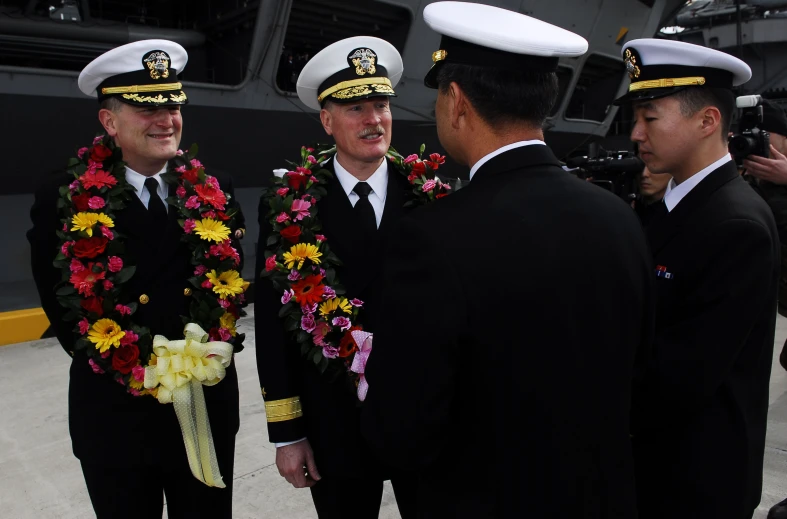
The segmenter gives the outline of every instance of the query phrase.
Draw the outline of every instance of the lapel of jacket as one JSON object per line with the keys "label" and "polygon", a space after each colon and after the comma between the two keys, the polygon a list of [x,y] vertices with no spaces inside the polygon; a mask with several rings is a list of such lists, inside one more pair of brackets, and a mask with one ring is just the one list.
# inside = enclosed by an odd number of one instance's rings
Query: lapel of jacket
{"label": "lapel of jacket", "polygon": [[410,186],[405,177],[388,162],[388,178],[386,198],[382,217],[378,232],[382,240],[387,236],[395,222],[404,214],[405,210],[404,206],[408,199],[408,195]]}
{"label": "lapel of jacket", "polygon": [[647,228],[647,235],[653,256],[659,253],[673,237],[679,233],[694,211],[704,205],[707,201],[719,188],[738,177],[737,167],[734,161],[729,161],[712,172],[705,178],[686,195],[679,202],[672,211],[660,218]]}

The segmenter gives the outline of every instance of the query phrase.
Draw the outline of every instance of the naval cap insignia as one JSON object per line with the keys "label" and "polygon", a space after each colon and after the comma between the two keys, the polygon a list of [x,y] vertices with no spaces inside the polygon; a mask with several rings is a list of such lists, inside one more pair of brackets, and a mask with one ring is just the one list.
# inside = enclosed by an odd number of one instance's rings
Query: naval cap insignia
{"label": "naval cap insignia", "polygon": [[362,76],[368,74],[372,75],[376,73],[376,68],[375,64],[377,56],[374,51],[368,48],[358,48],[351,51],[347,58],[348,62],[355,67],[355,71],[357,75]]}
{"label": "naval cap insignia", "polygon": [[630,49],[626,49],[624,56],[624,60],[627,72],[631,80],[636,79],[640,76],[640,69],[637,65],[638,61],[636,54]]}
{"label": "naval cap insignia", "polygon": [[170,57],[165,51],[155,50],[148,53],[142,60],[143,64],[149,69],[150,77],[155,80],[162,78],[165,79],[169,77],[169,71]]}

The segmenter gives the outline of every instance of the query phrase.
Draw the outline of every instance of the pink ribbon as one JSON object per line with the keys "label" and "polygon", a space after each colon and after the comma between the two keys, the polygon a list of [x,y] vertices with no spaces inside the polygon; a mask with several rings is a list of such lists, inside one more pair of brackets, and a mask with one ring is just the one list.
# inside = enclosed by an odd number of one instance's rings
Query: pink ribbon
{"label": "pink ribbon", "polygon": [[373,334],[359,330],[354,330],[351,334],[358,348],[353,360],[350,370],[360,375],[358,389],[358,397],[360,401],[365,401],[369,386],[364,374],[367,361],[372,350]]}

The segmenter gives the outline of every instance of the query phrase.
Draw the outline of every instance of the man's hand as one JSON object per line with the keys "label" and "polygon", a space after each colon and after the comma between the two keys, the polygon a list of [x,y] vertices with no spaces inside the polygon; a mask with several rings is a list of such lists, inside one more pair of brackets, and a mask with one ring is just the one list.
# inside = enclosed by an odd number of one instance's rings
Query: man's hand
{"label": "man's hand", "polygon": [[304,488],[313,486],[321,477],[317,470],[312,449],[307,439],[299,442],[276,449],[276,464],[280,474],[283,477],[296,488]]}
{"label": "man's hand", "polygon": [[766,158],[754,155],[751,155],[744,159],[743,164],[746,169],[747,173],[759,179],[765,180],[780,185],[787,185],[787,157],[781,153],[771,144],[770,149],[771,158]]}

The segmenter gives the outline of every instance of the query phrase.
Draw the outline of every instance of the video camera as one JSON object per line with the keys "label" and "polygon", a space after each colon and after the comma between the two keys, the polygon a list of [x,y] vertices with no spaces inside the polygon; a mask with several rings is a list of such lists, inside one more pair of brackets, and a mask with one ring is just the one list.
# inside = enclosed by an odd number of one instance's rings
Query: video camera
{"label": "video camera", "polygon": [[768,158],[770,146],[770,133],[759,128],[763,121],[763,112],[762,99],[760,95],[737,96],[736,107],[741,110],[739,114],[737,126],[738,132],[731,135],[728,144],[729,150],[737,165],[741,166],[744,158],[750,155],[756,155]]}
{"label": "video camera", "polygon": [[632,151],[607,151],[600,148],[597,143],[593,143],[589,146],[588,155],[574,157],[566,159],[566,166],[567,170],[581,179],[585,179],[627,200],[630,194],[636,191],[636,174],[642,172],[645,163]]}

